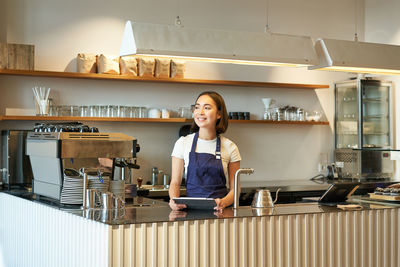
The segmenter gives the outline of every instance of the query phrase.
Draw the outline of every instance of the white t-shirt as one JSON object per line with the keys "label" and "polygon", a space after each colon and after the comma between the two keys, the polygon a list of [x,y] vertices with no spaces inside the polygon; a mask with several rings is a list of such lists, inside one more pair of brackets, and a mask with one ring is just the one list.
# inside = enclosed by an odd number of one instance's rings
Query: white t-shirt
{"label": "white t-shirt", "polygon": [[[228,139],[223,136],[220,136],[221,142],[221,157],[224,173],[228,183],[229,178],[228,173],[228,164],[231,162],[236,162],[241,160],[239,150],[235,143]],[[195,133],[180,137],[176,142],[171,156],[182,159],[184,159],[185,167],[185,174],[187,174],[187,170],[189,163],[189,153],[190,153]],[[207,153],[215,155],[217,138],[210,140],[205,140],[198,138],[198,140],[195,152],[200,153]]]}

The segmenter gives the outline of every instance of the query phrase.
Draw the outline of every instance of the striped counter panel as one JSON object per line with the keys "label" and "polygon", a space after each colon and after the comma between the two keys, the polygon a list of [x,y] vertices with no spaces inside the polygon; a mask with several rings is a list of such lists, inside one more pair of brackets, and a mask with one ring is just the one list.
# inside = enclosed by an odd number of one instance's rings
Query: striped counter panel
{"label": "striped counter panel", "polygon": [[302,267],[350,267],[355,266],[378,267],[400,267],[399,225],[400,221],[400,209],[380,209],[379,210],[357,211],[279,216],[272,216],[225,219],[167,222],[161,223],[135,224],[120,226],[114,226],[112,231],[113,245],[112,249],[113,259],[113,266],[200,266],[231,267],[235,266]]}
{"label": "striped counter panel", "polygon": [[63,211],[4,193],[0,193],[0,267],[16,267],[20,266],[39,267],[57,267],[64,266],[68,267],[83,266],[87,267],[92,266],[111,266],[111,244],[112,232],[111,227],[105,224],[86,219]]}

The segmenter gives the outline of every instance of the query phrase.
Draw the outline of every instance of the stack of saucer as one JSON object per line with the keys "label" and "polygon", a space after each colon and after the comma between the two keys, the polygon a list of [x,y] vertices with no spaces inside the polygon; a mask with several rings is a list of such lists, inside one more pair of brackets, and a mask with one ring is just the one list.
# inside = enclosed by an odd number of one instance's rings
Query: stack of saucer
{"label": "stack of saucer", "polygon": [[64,180],[62,189],[61,194],[60,202],[63,204],[77,204],[81,205],[83,202],[83,181],[82,177],[76,176],[68,176],[64,175]]}
{"label": "stack of saucer", "polygon": [[101,192],[107,192],[109,188],[110,183],[110,179],[109,176],[102,174],[104,175],[98,176],[100,175],[89,175],[87,176],[88,180],[88,189],[95,189]]}
{"label": "stack of saucer", "polygon": [[111,181],[110,182],[110,191],[116,196],[121,196],[124,200],[125,198],[125,181],[123,180],[115,180]]}

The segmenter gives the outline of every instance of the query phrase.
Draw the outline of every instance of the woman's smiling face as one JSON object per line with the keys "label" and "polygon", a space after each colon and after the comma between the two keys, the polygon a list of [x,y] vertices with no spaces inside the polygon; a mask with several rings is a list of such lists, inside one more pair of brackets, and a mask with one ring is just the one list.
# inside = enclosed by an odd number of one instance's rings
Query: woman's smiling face
{"label": "woman's smiling face", "polygon": [[220,112],[219,112],[215,102],[214,101],[209,95],[202,95],[197,99],[194,110],[194,118],[195,122],[199,128],[204,128],[215,129],[217,121],[217,120],[221,118]]}

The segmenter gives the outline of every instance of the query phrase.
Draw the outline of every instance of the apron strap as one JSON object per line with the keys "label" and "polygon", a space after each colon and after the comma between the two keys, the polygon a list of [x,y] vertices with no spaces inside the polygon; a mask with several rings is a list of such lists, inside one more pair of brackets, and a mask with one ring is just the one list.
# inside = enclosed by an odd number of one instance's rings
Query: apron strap
{"label": "apron strap", "polygon": [[221,159],[221,144],[220,137],[221,136],[217,135],[216,151],[216,153],[215,151],[216,159]]}
{"label": "apron strap", "polygon": [[[216,159],[221,159],[221,144],[220,137],[221,136],[217,135],[216,146],[216,151],[215,153]],[[199,133],[198,131],[195,135],[192,143],[191,152],[195,153],[195,151],[197,144]]]}
{"label": "apron strap", "polygon": [[192,143],[191,152],[195,153],[195,151],[197,144],[199,133],[198,131],[195,135]]}

